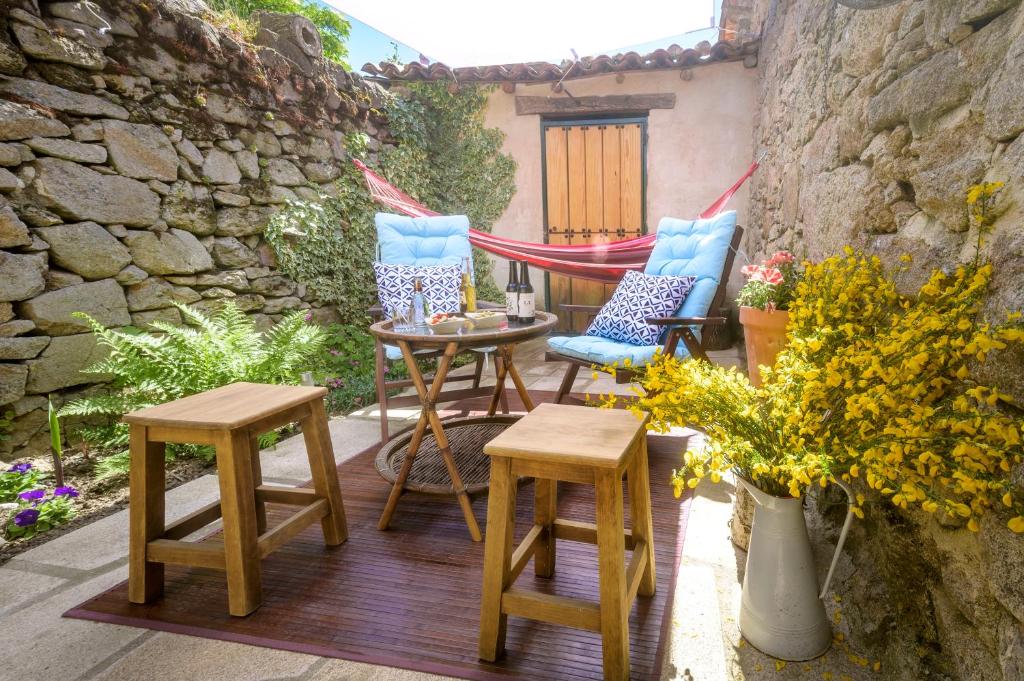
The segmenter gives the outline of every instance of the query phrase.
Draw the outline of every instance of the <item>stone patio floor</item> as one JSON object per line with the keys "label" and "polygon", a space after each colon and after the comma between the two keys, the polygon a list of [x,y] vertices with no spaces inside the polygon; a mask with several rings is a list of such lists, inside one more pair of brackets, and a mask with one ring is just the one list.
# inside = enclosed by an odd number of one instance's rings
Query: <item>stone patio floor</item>
{"label": "stone patio floor", "polygon": [[[62,618],[62,612],[127,578],[128,513],[126,509],[24,553],[0,567],[0,680],[29,678],[90,679],[117,681],[159,679],[163,681],[285,681],[401,681],[442,678],[427,674],[129,627]],[[734,681],[752,679],[859,681],[886,677],[865,667],[839,642],[823,658],[807,663],[779,663],[740,641],[737,625],[745,553],[731,545],[728,527],[734,486],[725,483],[699,486],[691,507],[673,607],[672,641],[661,678],[691,681]],[[354,414],[333,419],[330,424],[336,459],[342,462],[378,441],[378,411],[372,406]],[[261,454],[264,477],[274,484],[299,485],[309,478],[301,437],[288,439]],[[517,348],[517,363],[529,390],[557,390],[564,365],[543,363],[543,341],[534,341]],[[207,475],[167,492],[167,517],[170,522],[217,498],[217,477]],[[596,380],[582,370],[574,390],[593,394],[629,391],[603,376]],[[394,433],[418,416],[414,409],[395,415],[392,425]],[[712,352],[714,361],[724,364],[739,364],[737,351]],[[829,602],[830,615],[835,613],[837,603]]]}

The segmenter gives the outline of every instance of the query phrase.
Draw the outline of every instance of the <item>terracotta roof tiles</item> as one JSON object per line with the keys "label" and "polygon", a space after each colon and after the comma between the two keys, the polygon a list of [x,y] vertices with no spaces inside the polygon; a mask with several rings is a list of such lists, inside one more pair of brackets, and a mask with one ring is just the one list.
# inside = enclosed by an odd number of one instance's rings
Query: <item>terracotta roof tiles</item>
{"label": "terracotta roof tiles", "polygon": [[415,61],[401,66],[391,62],[381,62],[378,66],[367,62],[362,70],[374,76],[394,81],[425,81],[454,80],[458,82],[548,82],[573,79],[615,72],[680,68],[689,68],[710,63],[740,60],[756,56],[759,45],[758,41],[742,43],[721,41],[713,45],[705,41],[692,48],[683,48],[675,44],[642,55],[633,51],[612,56],[604,55],[582,58],[577,62],[567,60],[559,64],[544,62],[532,62],[498,65],[452,68],[438,61],[427,66]]}

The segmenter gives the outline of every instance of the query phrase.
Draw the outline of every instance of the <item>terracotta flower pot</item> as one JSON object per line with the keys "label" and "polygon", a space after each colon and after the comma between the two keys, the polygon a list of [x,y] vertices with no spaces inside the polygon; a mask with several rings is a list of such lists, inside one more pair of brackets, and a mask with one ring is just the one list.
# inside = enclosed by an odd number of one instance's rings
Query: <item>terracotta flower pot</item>
{"label": "terracotta flower pot", "polygon": [[745,343],[749,377],[754,386],[761,386],[760,366],[773,366],[777,355],[786,346],[786,329],[789,319],[788,311],[781,310],[767,311],[752,307],[740,306],[739,319],[744,328]]}

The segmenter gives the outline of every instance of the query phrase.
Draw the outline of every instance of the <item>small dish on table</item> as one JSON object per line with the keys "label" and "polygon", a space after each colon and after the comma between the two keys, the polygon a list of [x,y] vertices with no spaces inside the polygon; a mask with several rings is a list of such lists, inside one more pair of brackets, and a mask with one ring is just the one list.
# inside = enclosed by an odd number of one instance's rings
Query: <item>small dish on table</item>
{"label": "small dish on table", "polygon": [[444,313],[437,313],[430,316],[427,320],[427,326],[433,334],[445,335],[458,333],[461,328],[467,324],[467,320],[463,318],[450,314]]}
{"label": "small dish on table", "polygon": [[471,321],[476,329],[486,329],[497,328],[508,321],[505,312],[490,310],[479,310],[475,312],[466,312],[465,317]]}

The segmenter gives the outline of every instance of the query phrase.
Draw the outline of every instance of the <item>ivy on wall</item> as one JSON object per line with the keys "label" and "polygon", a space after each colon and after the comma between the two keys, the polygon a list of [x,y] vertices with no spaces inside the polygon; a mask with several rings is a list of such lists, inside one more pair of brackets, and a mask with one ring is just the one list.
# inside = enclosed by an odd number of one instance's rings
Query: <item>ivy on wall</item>
{"label": "ivy on wall", "polygon": [[[421,203],[443,214],[466,214],[474,228],[488,231],[506,209],[515,191],[515,162],[511,156],[500,152],[505,134],[498,129],[485,127],[484,114],[490,87],[462,85],[452,93],[447,82],[410,83],[401,89],[387,112],[392,134],[399,140],[399,146],[381,152],[380,161],[383,175]],[[480,298],[496,301],[503,299],[491,276],[491,260],[478,249],[473,256]]]}
{"label": "ivy on wall", "polygon": [[[500,151],[505,136],[500,130],[486,127],[482,118],[489,89],[478,86],[463,86],[451,93],[446,82],[409,85],[390,95],[384,109],[396,146],[384,148],[379,155],[379,171],[391,182],[430,208],[444,214],[466,214],[475,228],[488,231],[507,206],[515,190],[515,161]],[[374,298],[375,283],[371,265],[375,256],[374,213],[381,209],[370,197],[361,173],[351,164],[343,163],[335,197],[325,197],[319,202],[292,202],[272,219],[265,235],[277,253],[280,268],[293,279],[307,285],[322,301],[336,305],[344,322],[360,321]],[[500,301],[504,296],[493,282],[491,260],[480,250],[473,255],[479,298]],[[354,158],[367,158],[366,135],[356,133],[346,136],[346,149]]]}

